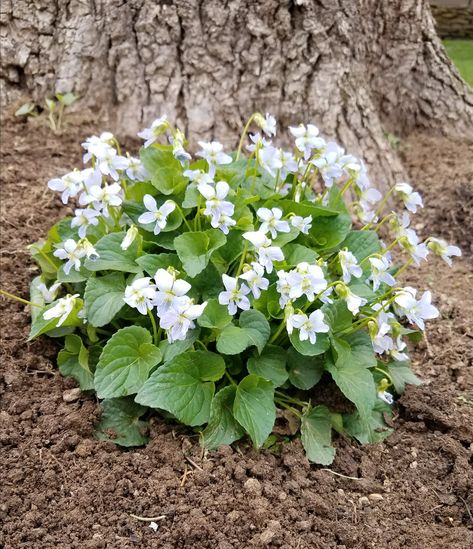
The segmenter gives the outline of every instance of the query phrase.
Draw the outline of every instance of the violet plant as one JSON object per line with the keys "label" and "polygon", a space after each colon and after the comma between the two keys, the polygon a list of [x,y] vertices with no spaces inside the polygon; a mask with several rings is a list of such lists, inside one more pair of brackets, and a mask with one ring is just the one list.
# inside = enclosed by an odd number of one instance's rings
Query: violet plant
{"label": "violet plant", "polygon": [[[249,435],[255,447],[270,446],[278,409],[298,418],[302,443],[311,462],[327,465],[333,461],[332,428],[365,443],[379,441],[391,432],[383,419],[407,383],[419,384],[410,367],[406,338],[418,339],[426,321],[439,316],[430,293],[399,285],[399,277],[410,265],[419,266],[432,251],[451,265],[451,257],[461,255],[460,249],[432,236],[423,242],[410,225],[410,215],[423,205],[421,196],[407,183],[397,183],[384,196],[370,183],[364,163],[321,135],[312,124],[289,127],[295,145],[289,152],[272,144],[277,125],[273,116],[256,113],[247,122],[236,153],[227,154],[220,142],[201,142],[194,159],[187,150],[186,138],[163,116],[137,135],[145,139],[139,158],[122,154],[116,138],[108,131],[83,142],[85,169],[73,171],[48,183],[73,213],[57,222],[43,239],[29,247],[42,272],[31,284],[31,339],[46,334],[65,342],[57,357],[61,374],[73,377],[84,391],[95,391],[104,408],[98,434],[126,446],[143,445],[145,420],[154,410],[200,431],[202,446],[212,449]],[[344,415],[318,402],[316,385],[324,378],[332,379],[354,408]],[[400,202],[401,212],[385,211],[389,198]],[[385,243],[379,236],[388,229],[393,238]],[[390,255],[395,249],[399,264]],[[252,126],[260,132],[248,134]]]}

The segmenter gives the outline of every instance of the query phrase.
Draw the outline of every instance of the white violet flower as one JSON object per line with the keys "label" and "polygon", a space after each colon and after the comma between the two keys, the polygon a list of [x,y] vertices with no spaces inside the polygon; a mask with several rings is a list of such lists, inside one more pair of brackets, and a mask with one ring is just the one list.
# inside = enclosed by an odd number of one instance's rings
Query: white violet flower
{"label": "white violet flower", "polygon": [[329,330],[329,326],[324,321],[324,316],[322,310],[316,310],[308,316],[305,314],[293,314],[288,316],[287,321],[287,330],[290,335],[294,328],[299,330],[299,339],[302,341],[309,340],[311,344],[315,344],[316,342],[317,333],[327,333]]}
{"label": "white violet flower", "polygon": [[207,304],[207,302],[198,305],[193,303],[190,299],[185,302],[180,303],[175,307],[169,309],[160,319],[160,326],[166,330],[169,343],[172,343],[177,340],[185,340],[188,330],[196,327],[194,321],[201,316]]}
{"label": "white violet flower", "polygon": [[288,222],[281,220],[283,213],[281,209],[277,208],[272,208],[271,210],[267,208],[259,208],[256,213],[258,217],[262,222],[262,223],[259,229],[260,232],[265,233],[270,232],[272,238],[276,238],[278,232],[286,233],[290,232],[290,227]]}
{"label": "white violet flower", "polygon": [[121,249],[125,251],[126,250],[128,249],[138,235],[138,228],[134,225],[132,225],[127,231],[125,236],[122,241],[120,245]]}
{"label": "white violet flower", "polygon": [[348,284],[353,276],[356,278],[360,278],[363,273],[362,267],[358,264],[358,261],[354,254],[346,250],[341,250],[338,254],[339,259],[342,270],[342,278],[345,284]]}
{"label": "white violet flower", "polygon": [[418,207],[423,207],[422,197],[418,192],[414,192],[412,186],[406,182],[396,184],[394,188],[403,202],[404,202],[406,208],[412,213],[416,213]]}
{"label": "white violet flower", "polygon": [[147,315],[148,311],[153,309],[156,292],[156,288],[151,282],[151,277],[142,277],[144,278],[139,278],[133,281],[132,284],[127,286],[125,290],[124,301],[131,307],[135,308],[143,315]]}
{"label": "white violet flower", "polygon": [[144,129],[137,134],[139,138],[145,139],[144,148],[146,148],[153,144],[166,129],[168,127],[167,116],[163,115],[153,121],[150,127]]}
{"label": "white violet flower", "polygon": [[301,231],[301,233],[306,234],[308,234],[310,229],[312,226],[312,216],[303,217],[301,216],[296,215],[292,217],[291,217],[290,221],[292,226],[297,229]]}
{"label": "white violet flower", "polygon": [[251,231],[243,234],[243,237],[247,240],[251,242],[256,249],[258,257],[258,263],[264,267],[268,273],[271,273],[273,269],[273,261],[284,261],[284,255],[280,247],[273,246],[271,240],[266,235],[259,231]]}
{"label": "white violet flower", "polygon": [[383,257],[374,257],[368,258],[371,266],[371,274],[367,279],[373,282],[373,290],[377,291],[381,283],[384,283],[390,286],[394,286],[396,282],[394,278],[388,271],[390,267],[390,263],[386,257],[382,256]]}
{"label": "white violet flower", "polygon": [[159,268],[154,277],[157,290],[154,300],[154,303],[157,307],[158,316],[161,316],[166,313],[169,309],[185,302],[189,299],[184,300],[180,299],[188,293],[192,286],[187,281],[180,279],[176,279],[176,277],[165,269]]}
{"label": "white violet flower", "polygon": [[147,211],[140,215],[137,221],[142,224],[148,224],[155,223],[153,233],[157,235],[167,226],[167,217],[176,209],[176,204],[171,200],[167,200],[158,209],[156,201],[153,196],[146,194],[143,198],[143,202],[147,210]]}
{"label": "white violet flower", "polygon": [[428,248],[435,254],[441,257],[445,261],[447,265],[452,266],[451,256],[461,256],[462,254],[461,250],[458,246],[449,245],[445,240],[433,237],[428,239]]}
{"label": "white violet flower", "polygon": [[46,320],[50,320],[54,318],[59,318],[59,320],[55,326],[60,327],[66,320],[69,316],[73,310],[75,306],[76,300],[79,296],[79,294],[75,294],[73,295],[68,295],[58,300],[57,304],[53,307],[47,310],[43,314],[43,318]]}
{"label": "white violet flower", "polygon": [[85,238],[87,232],[88,226],[97,226],[99,222],[98,218],[101,213],[93,209],[88,208],[86,209],[75,209],[74,213],[74,217],[71,222],[71,228],[78,227],[78,234],[80,238]]}
{"label": "white violet flower", "polygon": [[247,270],[239,277],[246,281],[255,299],[258,299],[261,295],[261,290],[267,290],[269,285],[269,280],[263,277],[265,272],[263,267],[259,263],[253,262],[250,269]]}
{"label": "white violet flower", "polygon": [[58,291],[61,286],[61,282],[54,282],[48,289],[44,282],[40,282],[42,283],[37,284],[36,288],[41,294],[45,303],[51,303],[56,299]]}
{"label": "white violet flower", "polygon": [[246,295],[250,292],[250,288],[244,284],[238,285],[238,280],[225,274],[222,274],[222,281],[226,290],[219,293],[218,300],[221,305],[227,305],[228,311],[230,315],[234,315],[237,313],[237,309],[248,310],[250,309],[250,302]]}

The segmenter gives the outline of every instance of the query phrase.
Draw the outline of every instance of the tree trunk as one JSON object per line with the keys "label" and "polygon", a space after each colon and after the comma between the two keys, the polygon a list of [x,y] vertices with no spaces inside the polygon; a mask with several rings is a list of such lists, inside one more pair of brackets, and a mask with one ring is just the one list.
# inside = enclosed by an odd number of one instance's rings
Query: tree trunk
{"label": "tree trunk", "polygon": [[56,92],[73,91],[81,96],[80,108],[89,107],[110,118],[110,126],[121,134],[134,133],[161,113],[167,113],[192,139],[216,137],[233,146],[243,123],[254,110],[275,114],[282,127],[312,120],[327,137],[334,138],[367,162],[380,185],[402,175],[402,168],[389,142],[389,134],[402,136],[417,128],[453,134],[473,135],[473,95],[452,66],[436,34],[428,4],[421,0],[195,0],[2,0],[2,93],[8,102],[28,95],[39,102]]}

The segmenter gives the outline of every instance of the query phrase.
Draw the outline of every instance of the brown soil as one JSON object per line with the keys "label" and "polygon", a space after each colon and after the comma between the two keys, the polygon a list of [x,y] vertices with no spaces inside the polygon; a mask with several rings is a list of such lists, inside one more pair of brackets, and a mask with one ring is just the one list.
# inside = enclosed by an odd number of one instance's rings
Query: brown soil
{"label": "brown soil", "polygon": [[[285,446],[281,455],[253,451],[245,442],[203,455],[196,437],[186,429],[156,420],[151,427],[152,442],[144,449],[125,451],[94,438],[94,423],[99,415],[96,400],[85,396],[70,404],[63,400],[64,391],[73,387],[73,382],[63,379],[55,369],[56,346],[45,338],[27,344],[28,313],[20,303],[2,300],[1,423],[0,435],[2,471],[0,513],[3,548],[217,548],[222,549],[256,547],[307,548],[439,548],[464,549],[473,546],[473,482],[471,465],[473,449],[473,302],[470,295],[473,278],[470,255],[457,262],[452,270],[432,258],[420,274],[409,275],[409,280],[433,290],[443,318],[430,324],[426,339],[414,352],[414,368],[426,383],[418,388],[410,387],[395,408],[395,433],[383,443],[364,448],[340,437],[336,438],[337,457],[330,471],[308,464],[298,442]],[[34,270],[24,246],[41,236],[61,212],[58,199],[46,189],[47,178],[64,173],[81,161],[80,141],[94,130],[83,125],[69,128],[59,137],[44,128],[8,122],[2,137],[2,288],[25,297]],[[402,153],[415,183],[424,193],[427,206],[416,221],[422,232],[434,230],[469,249],[471,233],[463,232],[461,212],[471,215],[457,192],[472,179],[473,146],[417,136],[402,144]],[[130,514],[148,517],[163,516],[156,532]],[[358,480],[336,476],[334,471]]]}

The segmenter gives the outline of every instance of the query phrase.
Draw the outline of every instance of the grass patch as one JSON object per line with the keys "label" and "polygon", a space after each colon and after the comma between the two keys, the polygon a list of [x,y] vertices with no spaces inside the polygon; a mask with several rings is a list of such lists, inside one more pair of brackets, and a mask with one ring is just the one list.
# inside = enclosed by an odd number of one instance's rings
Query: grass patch
{"label": "grass patch", "polygon": [[443,41],[443,43],[451,59],[456,66],[464,80],[473,88],[473,40],[448,39]]}

